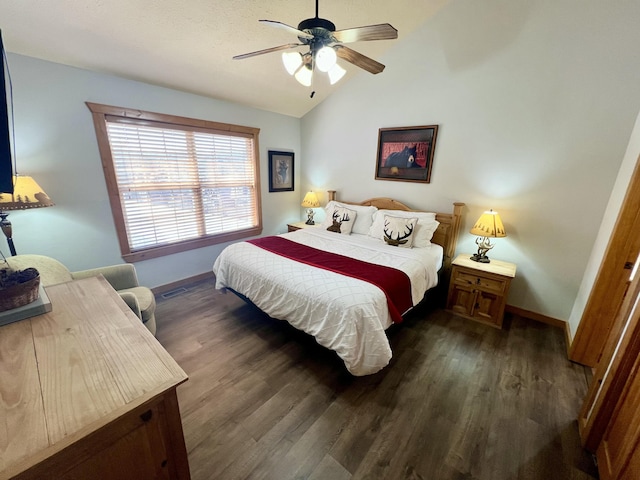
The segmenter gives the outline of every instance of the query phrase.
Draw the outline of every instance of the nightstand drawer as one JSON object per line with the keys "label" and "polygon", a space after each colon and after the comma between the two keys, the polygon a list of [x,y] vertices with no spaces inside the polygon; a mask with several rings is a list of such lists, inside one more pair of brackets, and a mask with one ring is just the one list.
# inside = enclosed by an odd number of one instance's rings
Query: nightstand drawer
{"label": "nightstand drawer", "polygon": [[499,280],[495,279],[468,273],[464,271],[459,271],[457,275],[455,275],[455,283],[462,286],[475,286],[485,291],[489,291],[498,294],[503,293],[507,282],[504,280]]}

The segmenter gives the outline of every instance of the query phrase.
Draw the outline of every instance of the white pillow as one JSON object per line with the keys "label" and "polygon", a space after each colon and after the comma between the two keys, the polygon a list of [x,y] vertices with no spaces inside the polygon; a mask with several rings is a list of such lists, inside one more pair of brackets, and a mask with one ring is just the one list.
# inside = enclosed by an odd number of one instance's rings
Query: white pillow
{"label": "white pillow", "polygon": [[406,248],[411,248],[412,246],[414,235],[418,218],[405,218],[388,215],[384,215],[383,239],[388,245]]}
{"label": "white pillow", "polygon": [[327,230],[346,235],[350,235],[357,217],[357,212],[354,210],[338,206],[334,206],[332,210],[327,212],[327,216],[321,226]]}
{"label": "white pillow", "polygon": [[[346,204],[334,201],[330,201],[325,208],[326,220],[327,218],[331,219],[333,208],[337,206],[356,211],[357,214],[355,222],[353,226],[352,233],[367,235],[373,222],[373,216],[378,209],[373,206],[366,206]],[[329,226],[333,223],[329,220]]]}
{"label": "white pillow", "polygon": [[436,214],[432,212],[415,212],[396,210],[378,210],[374,215],[373,223],[368,233],[369,236],[379,239],[383,239],[384,215],[388,215],[405,218],[418,218],[418,222],[413,237],[413,248],[420,248],[430,246],[430,241],[439,224],[435,219]]}

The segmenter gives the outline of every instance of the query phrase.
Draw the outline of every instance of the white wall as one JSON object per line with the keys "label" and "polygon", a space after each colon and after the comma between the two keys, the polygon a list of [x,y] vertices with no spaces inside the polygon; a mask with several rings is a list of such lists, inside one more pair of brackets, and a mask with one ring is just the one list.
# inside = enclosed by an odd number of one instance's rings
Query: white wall
{"label": "white wall", "polygon": [[[466,233],[484,209],[499,210],[509,237],[496,240],[491,256],[516,263],[519,267],[507,303],[566,321],[569,317],[640,106],[640,63],[636,62],[640,35],[635,19],[640,18],[640,2],[618,2],[614,8],[607,2],[536,1],[530,2],[453,0],[425,25],[397,45],[381,60],[388,68],[377,76],[361,73],[302,119],[303,190],[337,190],[340,199],[356,201],[375,196],[393,196],[415,208],[449,212],[453,201],[463,201],[467,206],[458,252],[474,252],[476,238]],[[440,126],[430,184],[374,180],[378,128],[433,124]]]}
{"label": "white wall", "polygon": [[604,215],[590,256],[587,265],[569,320],[570,333],[571,339],[573,339],[581,319],[603,258],[620,209],[625,197],[633,171],[640,158],[640,115],[638,115],[629,143]]}
{"label": "white wall", "polygon": [[[37,253],[55,257],[74,270],[122,262],[108,198],[92,120],[86,101],[260,128],[262,203],[265,235],[286,231],[286,222],[300,221],[300,120],[238,105],[17,55],[8,54],[8,62],[13,84],[17,165],[19,173],[33,176],[57,205],[50,208],[11,212],[9,218],[13,225],[17,253]],[[219,245],[136,263],[140,281],[151,288],[210,271],[214,260],[224,246]],[[268,193],[268,150],[294,151],[296,158],[295,192]],[[6,244],[1,239],[0,250],[8,255]]]}

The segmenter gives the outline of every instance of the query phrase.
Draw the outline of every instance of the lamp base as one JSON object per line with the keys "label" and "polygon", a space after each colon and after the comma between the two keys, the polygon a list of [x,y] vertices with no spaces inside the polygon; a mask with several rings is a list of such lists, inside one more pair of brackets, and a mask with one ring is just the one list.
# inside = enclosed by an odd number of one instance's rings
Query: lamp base
{"label": "lamp base", "polygon": [[471,260],[481,263],[490,263],[490,258],[485,255],[481,255],[475,254],[470,257]]}
{"label": "lamp base", "polygon": [[11,222],[7,219],[8,213],[0,211],[0,228],[6,237],[10,252],[11,256],[15,256],[16,252],[12,237],[12,226]]}
{"label": "lamp base", "polygon": [[493,248],[494,245],[491,244],[488,237],[479,237],[476,239],[476,243],[478,246],[478,250],[476,254],[472,255],[471,260],[481,263],[490,263],[490,259],[486,255],[489,250]]}
{"label": "lamp base", "polygon": [[309,209],[307,212],[308,218],[305,224],[310,225],[315,225],[314,219],[313,219],[315,211],[314,213],[313,209]]}

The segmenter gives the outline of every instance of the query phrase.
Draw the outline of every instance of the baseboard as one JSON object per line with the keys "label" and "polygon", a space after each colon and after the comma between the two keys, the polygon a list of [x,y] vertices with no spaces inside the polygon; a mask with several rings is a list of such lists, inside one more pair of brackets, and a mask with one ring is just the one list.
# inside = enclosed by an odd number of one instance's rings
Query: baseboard
{"label": "baseboard", "polygon": [[516,314],[522,317],[533,320],[550,325],[556,327],[565,329],[568,322],[534,312],[517,307],[509,305],[505,306],[505,311],[509,313]]}
{"label": "baseboard", "polygon": [[557,327],[562,329],[564,333],[567,352],[567,356],[569,359],[569,351],[571,343],[571,332],[569,322],[534,312],[510,305],[506,305],[505,311],[529,319],[550,325],[554,327]]}
{"label": "baseboard", "polygon": [[213,271],[207,272],[183,279],[167,284],[152,288],[152,292],[156,295],[160,295],[167,292],[186,285],[197,282],[209,279],[214,277]]}

